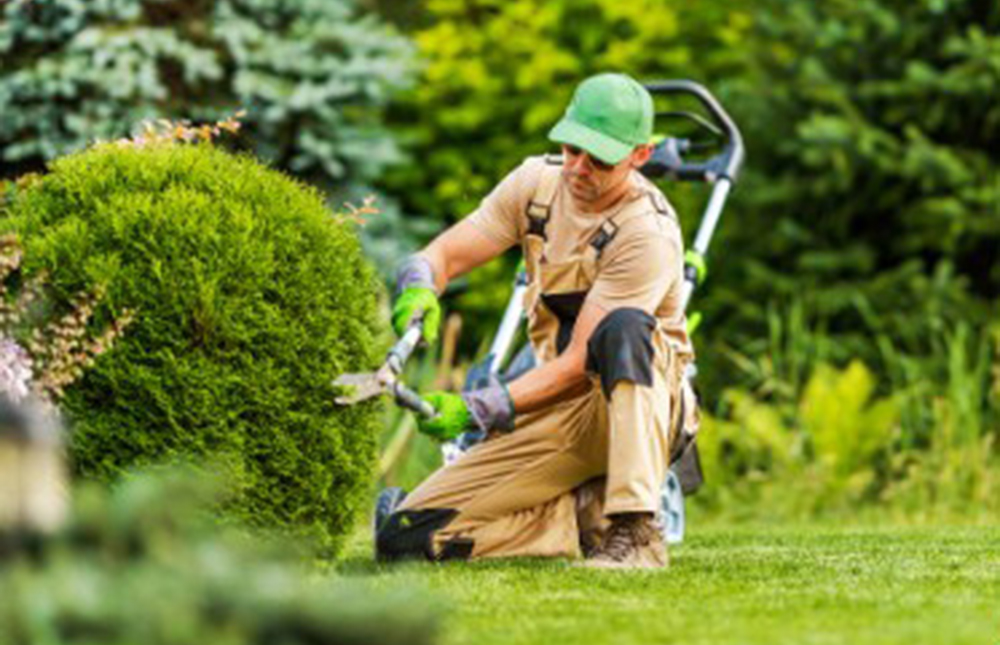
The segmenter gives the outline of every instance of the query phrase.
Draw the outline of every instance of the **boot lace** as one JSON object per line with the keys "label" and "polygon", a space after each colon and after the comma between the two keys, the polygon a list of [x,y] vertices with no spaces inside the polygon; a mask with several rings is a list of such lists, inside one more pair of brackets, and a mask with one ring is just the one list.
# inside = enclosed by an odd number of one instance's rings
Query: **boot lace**
{"label": "boot lace", "polygon": [[652,521],[642,515],[636,517],[622,518],[612,523],[605,540],[599,551],[599,556],[619,562],[626,560],[635,550],[651,543],[655,529]]}

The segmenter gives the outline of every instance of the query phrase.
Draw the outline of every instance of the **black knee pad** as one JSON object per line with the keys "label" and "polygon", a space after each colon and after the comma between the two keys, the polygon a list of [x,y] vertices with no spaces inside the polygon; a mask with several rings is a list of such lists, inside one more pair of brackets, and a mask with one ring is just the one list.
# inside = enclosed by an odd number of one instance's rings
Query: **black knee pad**
{"label": "black knee pad", "polygon": [[457,538],[444,543],[441,554],[435,554],[433,546],[433,533],[447,525],[458,513],[453,509],[426,509],[422,510],[397,511],[392,513],[378,529],[376,536],[376,555],[380,561],[389,561],[414,558],[431,560],[466,559],[471,555],[473,544],[472,540]]}
{"label": "black knee pad", "polygon": [[588,341],[586,370],[599,375],[605,397],[609,397],[616,383],[622,379],[640,385],[651,386],[654,354],[652,335],[656,325],[656,319],[644,311],[636,308],[623,308],[614,310],[605,316]]}

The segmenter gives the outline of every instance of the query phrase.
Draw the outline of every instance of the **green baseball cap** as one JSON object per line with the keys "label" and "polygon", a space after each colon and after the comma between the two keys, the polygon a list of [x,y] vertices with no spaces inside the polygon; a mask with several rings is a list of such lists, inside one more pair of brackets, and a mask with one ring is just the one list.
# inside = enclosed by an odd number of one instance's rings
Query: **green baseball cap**
{"label": "green baseball cap", "polygon": [[565,114],[549,133],[549,139],[554,142],[578,147],[605,163],[616,164],[625,159],[635,146],[648,143],[652,135],[654,116],[653,100],[650,94],[639,82],[627,75],[618,73],[603,73],[584,80],[577,88]]}

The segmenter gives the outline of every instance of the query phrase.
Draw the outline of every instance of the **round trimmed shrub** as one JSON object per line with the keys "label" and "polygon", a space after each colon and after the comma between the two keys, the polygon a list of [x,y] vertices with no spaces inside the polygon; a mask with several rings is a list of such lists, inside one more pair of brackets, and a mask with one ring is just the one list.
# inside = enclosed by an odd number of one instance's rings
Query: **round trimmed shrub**
{"label": "round trimmed shrub", "polygon": [[184,456],[210,456],[225,465],[238,492],[230,510],[255,525],[295,530],[335,551],[367,495],[375,462],[379,407],[375,402],[343,409],[334,405],[331,381],[338,373],[371,370],[380,360],[385,328],[378,310],[378,279],[362,255],[352,224],[327,210],[320,193],[246,156],[236,156],[211,146],[158,143],[142,147],[105,144],[53,162],[49,173],[17,195],[3,224],[23,237],[25,274],[47,270],[56,305],[82,291],[103,287],[107,294],[93,322],[99,325],[128,308],[136,319],[112,350],[101,356],[81,380],[68,389],[63,405],[75,431],[70,445],[78,474],[110,480],[132,466]]}

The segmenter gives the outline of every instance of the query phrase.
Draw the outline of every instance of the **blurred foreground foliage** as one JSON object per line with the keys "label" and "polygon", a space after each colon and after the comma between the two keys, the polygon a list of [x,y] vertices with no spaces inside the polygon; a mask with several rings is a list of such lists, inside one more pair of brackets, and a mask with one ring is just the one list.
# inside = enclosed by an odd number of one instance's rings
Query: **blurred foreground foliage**
{"label": "blurred foreground foliage", "polygon": [[308,563],[307,551],[280,539],[269,540],[213,522],[209,512],[220,501],[224,487],[217,481],[186,467],[131,475],[113,489],[91,483],[77,490],[75,517],[67,528],[35,550],[34,555],[0,561],[0,634],[8,644],[81,645],[99,643],[103,645],[157,645],[286,643],[321,645],[372,643],[422,645],[437,640],[437,610],[426,597],[414,589],[376,590],[358,582],[317,574]]}

